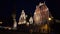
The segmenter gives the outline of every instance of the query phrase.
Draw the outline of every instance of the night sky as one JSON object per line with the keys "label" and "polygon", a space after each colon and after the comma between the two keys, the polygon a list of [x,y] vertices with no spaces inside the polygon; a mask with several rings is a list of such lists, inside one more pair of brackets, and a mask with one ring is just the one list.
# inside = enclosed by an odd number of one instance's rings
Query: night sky
{"label": "night sky", "polygon": [[59,2],[60,4],[59,0],[9,0],[5,1],[7,0],[2,1],[4,0],[0,0],[0,9],[1,7],[0,12],[0,21],[8,22],[6,21],[11,22],[12,22],[12,16],[11,18],[12,13],[16,13],[16,18],[18,22],[18,20],[22,10],[25,10],[25,13],[29,16],[27,17],[32,16],[33,16],[36,6],[37,4],[38,6],[39,2],[44,2],[45,1],[46,5],[48,6],[49,10],[54,18],[56,19],[60,19],[60,14],[59,16],[60,12],[60,9],[59,11],[60,6]]}
{"label": "night sky", "polygon": [[17,4],[16,7],[17,19],[18,21],[19,17],[19,16],[22,10],[25,10],[25,13],[28,15],[33,16],[36,6],[37,4],[38,6],[39,2],[44,2],[45,1],[45,2],[48,7],[50,12],[55,19],[60,19],[60,14],[59,16],[60,12],[59,7],[60,7],[59,3],[60,3],[58,0],[19,0],[20,1],[17,0],[16,3]]}

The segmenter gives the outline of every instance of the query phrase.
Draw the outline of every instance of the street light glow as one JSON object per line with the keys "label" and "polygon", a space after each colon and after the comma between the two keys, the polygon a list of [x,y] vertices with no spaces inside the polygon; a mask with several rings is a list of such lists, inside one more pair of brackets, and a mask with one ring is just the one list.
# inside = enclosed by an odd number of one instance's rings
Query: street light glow
{"label": "street light glow", "polygon": [[53,19],[49,18],[48,21],[49,19],[49,21]]}
{"label": "street light glow", "polygon": [[3,23],[1,22],[0,22],[1,25]]}

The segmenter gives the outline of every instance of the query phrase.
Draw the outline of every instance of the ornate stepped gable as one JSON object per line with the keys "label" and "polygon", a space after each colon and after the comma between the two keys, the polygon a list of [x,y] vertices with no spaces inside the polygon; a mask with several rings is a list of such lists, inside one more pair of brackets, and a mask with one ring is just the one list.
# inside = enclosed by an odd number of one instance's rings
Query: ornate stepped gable
{"label": "ornate stepped gable", "polygon": [[44,22],[48,21],[49,16],[49,12],[48,8],[45,3],[39,3],[38,7],[37,5],[36,8],[34,15],[34,22],[37,24],[46,23]]}

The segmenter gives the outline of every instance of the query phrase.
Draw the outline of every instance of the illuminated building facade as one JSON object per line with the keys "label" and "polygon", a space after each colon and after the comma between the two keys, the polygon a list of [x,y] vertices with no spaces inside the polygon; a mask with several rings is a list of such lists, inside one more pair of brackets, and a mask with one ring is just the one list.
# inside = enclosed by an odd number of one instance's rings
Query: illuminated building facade
{"label": "illuminated building facade", "polygon": [[[50,28],[49,28],[49,21],[53,20],[50,18],[52,16],[50,15],[49,10],[45,3],[39,3],[39,5],[37,5],[34,13],[34,24],[35,24],[35,26],[38,26],[36,27],[37,28],[37,30],[35,28],[36,32],[40,31],[39,32],[42,32],[42,33],[48,33]],[[38,31],[37,30],[38,30]]]}
{"label": "illuminated building facade", "polygon": [[36,8],[34,15],[34,20],[35,24],[40,24],[40,26],[43,22],[43,24],[48,22],[49,15],[49,11],[45,3],[39,3],[38,7],[37,5]]}

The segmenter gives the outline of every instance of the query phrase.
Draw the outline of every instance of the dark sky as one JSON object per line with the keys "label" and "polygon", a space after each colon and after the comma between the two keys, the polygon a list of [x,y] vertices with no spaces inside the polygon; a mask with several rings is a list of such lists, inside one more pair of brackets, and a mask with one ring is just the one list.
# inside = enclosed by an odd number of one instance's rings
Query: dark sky
{"label": "dark sky", "polygon": [[10,23],[14,22],[12,20],[11,14],[14,12],[15,13],[16,12],[16,8],[15,1],[9,0],[0,0],[0,21],[2,21],[4,26],[5,24],[10,25],[8,24],[13,25]]}
{"label": "dark sky", "polygon": [[12,17],[11,19],[11,14],[16,12],[16,17],[17,21],[18,21],[20,14],[22,10],[25,10],[25,13],[30,16],[33,16],[34,11],[36,7],[36,5],[40,4],[38,3],[40,2],[44,2],[45,1],[45,2],[48,7],[54,18],[59,19],[60,19],[60,14],[59,16],[60,12],[60,9],[59,11],[60,6],[59,2],[60,4],[59,0],[7,0],[8,1],[4,0],[5,1],[1,0],[0,1],[0,9],[1,7],[0,12],[0,20],[1,20],[5,21],[3,20],[7,21],[11,21]]}
{"label": "dark sky", "polygon": [[54,18],[56,19],[60,19],[60,15],[58,14],[60,14],[59,10],[60,12],[59,7],[60,7],[59,2],[60,4],[59,0],[21,0],[17,0],[16,3],[17,4],[16,7],[16,12],[18,17],[16,18],[18,19],[20,18],[18,18],[21,12],[21,10],[23,10],[24,9],[26,14],[27,14],[31,16],[33,16],[34,11],[36,7],[37,4],[38,6],[39,2],[44,2],[45,1],[46,5],[48,6],[49,10]]}

